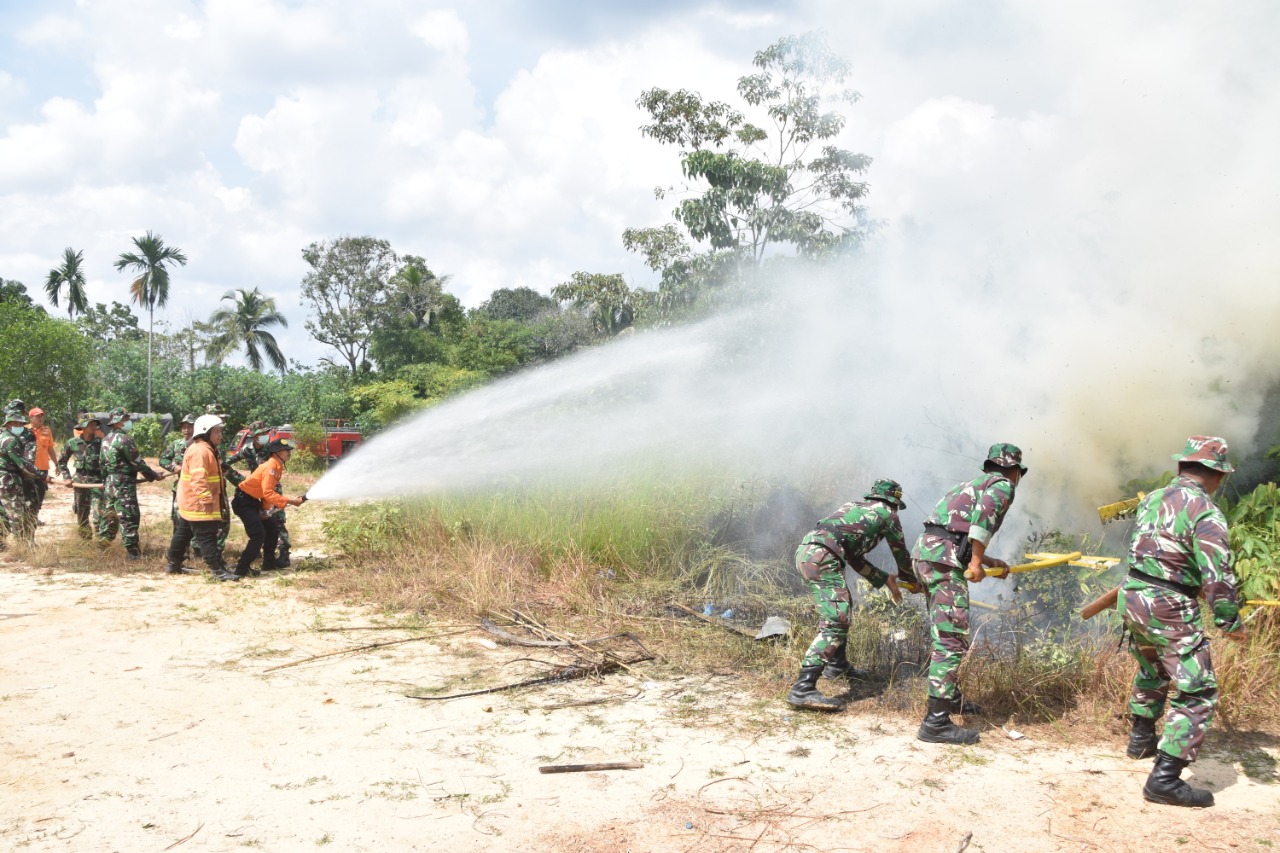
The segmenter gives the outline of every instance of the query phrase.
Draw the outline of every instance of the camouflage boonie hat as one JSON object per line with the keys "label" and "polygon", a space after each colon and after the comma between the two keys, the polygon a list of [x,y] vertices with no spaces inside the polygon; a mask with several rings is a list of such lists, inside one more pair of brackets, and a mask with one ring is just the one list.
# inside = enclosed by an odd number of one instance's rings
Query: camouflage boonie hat
{"label": "camouflage boonie hat", "polygon": [[11,410],[21,410],[25,412],[28,408],[24,401],[20,399],[13,399],[8,402],[5,407],[6,413]]}
{"label": "camouflage boonie hat", "polygon": [[1018,468],[1024,475],[1029,471],[1027,467],[1022,465],[1022,450],[1015,445],[1008,443],[996,443],[991,446],[984,462],[984,470],[989,465],[997,466],[1003,468]]}
{"label": "camouflage boonie hat", "polygon": [[1179,462],[1197,463],[1211,469],[1224,473],[1231,473],[1235,470],[1227,458],[1228,448],[1227,442],[1223,438],[1212,436],[1197,435],[1189,438],[1182,454],[1172,454],[1172,459]]}
{"label": "camouflage boonie hat", "polygon": [[11,409],[5,412],[5,424],[12,423],[29,424],[29,417],[20,409]]}
{"label": "camouflage boonie hat", "polygon": [[864,495],[864,499],[884,501],[900,510],[907,506],[902,498],[903,493],[901,485],[892,479],[879,479],[874,483],[869,492]]}
{"label": "camouflage boonie hat", "polygon": [[107,422],[114,424],[127,419],[129,414],[124,407],[114,407],[108,414]]}
{"label": "camouflage boonie hat", "polygon": [[216,402],[207,405],[205,408],[205,415],[215,415],[221,417],[223,414],[222,408]]}
{"label": "camouflage boonie hat", "polygon": [[100,420],[98,416],[91,414],[87,414],[77,423],[76,428],[82,430],[88,427],[89,423],[93,423],[100,426]]}
{"label": "camouflage boonie hat", "polygon": [[269,432],[270,428],[263,421],[259,420],[249,424],[247,428],[249,434],[254,435],[265,432]]}
{"label": "camouflage boonie hat", "polygon": [[185,414],[179,424],[194,424],[197,418],[197,416],[193,413]]}

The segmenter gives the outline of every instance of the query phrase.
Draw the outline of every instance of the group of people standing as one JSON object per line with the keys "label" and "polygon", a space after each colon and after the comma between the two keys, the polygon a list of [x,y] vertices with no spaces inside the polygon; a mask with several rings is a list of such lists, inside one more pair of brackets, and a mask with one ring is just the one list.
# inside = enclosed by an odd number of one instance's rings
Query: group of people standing
{"label": "group of people standing", "polygon": [[[979,731],[956,726],[950,715],[979,714],[982,709],[962,697],[958,672],[969,643],[969,583],[1008,576],[1008,564],[986,553],[993,536],[999,531],[1027,469],[1017,446],[1001,442],[990,447],[981,476],[954,486],[936,505],[909,553],[897,512],[906,507],[901,486],[891,479],[878,480],[862,500],[847,502],[805,535],[796,551],[796,566],[811,589],[819,614],[819,631],[806,653],[787,701],[797,708],[838,711],[844,703],[817,690],[819,677],[855,681],[865,676],[845,656],[852,600],[844,575],[847,568],[900,601],[902,589],[925,594],[931,641],[927,710],[916,737],[925,742],[967,745],[979,742]],[[1246,639],[1231,558],[1226,518],[1210,497],[1233,470],[1223,438],[1193,435],[1182,453],[1173,455],[1179,473],[1169,485],[1145,496],[1138,507],[1117,606],[1138,668],[1131,690],[1129,758],[1156,760],[1142,791],[1149,802],[1202,808],[1213,804],[1212,793],[1190,787],[1180,776],[1197,755],[1217,704],[1218,690],[1199,602],[1203,598],[1224,636],[1241,643]],[[877,569],[865,556],[885,540],[897,565],[897,575]],[[1164,731],[1157,739],[1156,720],[1164,714]]]}
{"label": "group of people standing", "polygon": [[[158,461],[162,470],[154,470],[144,459],[130,436],[134,420],[124,408],[113,409],[105,416],[84,413],[56,460],[55,479],[50,472],[56,446],[42,411],[15,400],[6,405],[0,449],[0,545],[6,535],[33,542],[39,511],[50,482],[74,488],[73,505],[79,536],[105,543],[119,535],[129,560],[141,560],[137,483],[176,475],[172,504],[173,533],[167,555],[168,574],[193,573],[183,565],[190,547],[218,580],[236,580],[261,573],[253,566],[261,555],[263,570],[290,566],[290,545],[283,508],[305,502],[305,496],[287,498],[280,493],[280,480],[294,446],[288,439],[270,439],[270,428],[260,421],[249,425],[246,446],[231,456],[220,449],[225,421],[212,405],[204,416],[186,415],[180,425],[180,435],[167,446]],[[232,512],[242,521],[249,539],[233,571],[227,569],[223,555]],[[248,465],[248,474],[233,467],[239,462]]]}

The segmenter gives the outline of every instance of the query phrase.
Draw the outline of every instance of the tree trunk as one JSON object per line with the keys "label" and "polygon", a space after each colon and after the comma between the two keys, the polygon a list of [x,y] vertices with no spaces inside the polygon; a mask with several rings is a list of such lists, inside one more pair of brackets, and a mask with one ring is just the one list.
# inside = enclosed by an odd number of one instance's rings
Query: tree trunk
{"label": "tree trunk", "polygon": [[152,359],[154,316],[154,306],[152,303],[149,307],[148,359],[147,364],[147,414],[152,414]]}

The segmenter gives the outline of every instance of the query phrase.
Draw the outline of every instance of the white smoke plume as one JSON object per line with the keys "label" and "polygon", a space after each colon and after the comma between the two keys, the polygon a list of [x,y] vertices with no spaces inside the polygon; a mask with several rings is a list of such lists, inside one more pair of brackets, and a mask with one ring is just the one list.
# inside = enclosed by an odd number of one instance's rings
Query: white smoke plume
{"label": "white smoke plume", "polygon": [[[588,479],[639,458],[660,458],[675,477],[688,464],[713,462],[747,474],[804,476],[842,470],[900,479],[919,510],[927,511],[948,485],[976,474],[987,444],[1006,440],[1023,447],[1031,473],[1020,488],[1014,523],[1081,524],[1130,477],[1164,470],[1189,433],[1221,434],[1240,452],[1273,436],[1256,436],[1262,393],[1277,376],[1280,214],[1274,152],[1280,150],[1280,57],[1268,40],[1280,22],[1269,4],[1150,6],[1148,14],[1103,3],[994,7],[991,38],[1023,39],[1015,65],[994,69],[971,38],[938,47],[909,26],[931,10],[965,23],[951,4],[902,3],[860,19],[861,8],[823,13],[834,43],[855,57],[856,84],[867,99],[853,111],[847,145],[873,154],[871,214],[886,221],[864,256],[787,281],[766,302],[686,328],[642,333],[442,404],[375,439],[315,485],[313,498],[342,498],[486,488],[533,478]],[[981,98],[983,87],[1016,88],[1022,79],[1028,89],[1020,109],[1002,111]],[[912,38],[922,39],[910,85],[898,85],[895,73],[912,60]]]}

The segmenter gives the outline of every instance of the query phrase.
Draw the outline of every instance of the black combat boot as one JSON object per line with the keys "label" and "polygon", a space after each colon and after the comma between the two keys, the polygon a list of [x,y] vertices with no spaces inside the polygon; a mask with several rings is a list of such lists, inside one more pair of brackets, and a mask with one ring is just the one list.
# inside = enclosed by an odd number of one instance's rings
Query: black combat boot
{"label": "black combat boot", "polygon": [[1149,758],[1155,755],[1157,750],[1157,737],[1155,729],[1156,719],[1132,715],[1132,727],[1126,752],[1127,756],[1132,759],[1138,759]]}
{"label": "black combat boot", "polygon": [[166,567],[166,574],[199,574],[198,570],[191,569],[179,564],[179,565],[168,563]]}
{"label": "black combat boot", "polygon": [[[275,569],[282,569],[290,567],[291,563],[290,556],[290,547],[280,547],[274,564],[270,568]],[[268,568],[264,564],[264,569]]]}
{"label": "black combat boot", "polygon": [[933,743],[946,743],[964,745],[973,744],[979,742],[979,733],[975,730],[971,730],[958,727],[949,719],[952,700],[930,696],[928,700],[928,710],[925,718],[917,733],[917,738],[922,741]]}
{"label": "black combat boot", "polygon": [[858,681],[866,681],[871,674],[867,671],[858,669],[852,666],[847,659],[846,654],[847,642],[841,642],[835,652],[836,662],[827,664],[822,671],[822,677],[831,680],[845,680],[851,683]]}
{"label": "black combat boot", "polygon": [[821,666],[801,667],[799,678],[791,689],[786,701],[794,707],[812,710],[829,711],[840,711],[843,705],[837,700],[824,695],[816,688],[816,683],[823,670]]}
{"label": "black combat boot", "polygon": [[140,560],[142,555],[139,547],[135,546],[126,549],[126,557],[127,561],[132,562]]}
{"label": "black combat boot", "polygon": [[953,699],[948,700],[949,705],[947,710],[951,713],[956,713],[964,715],[975,715],[982,714],[983,710],[982,706],[964,699],[960,694]]}
{"label": "black combat boot", "polygon": [[1156,803],[1199,808],[1214,806],[1214,798],[1211,792],[1193,788],[1179,778],[1182,771],[1190,762],[1168,755],[1160,750],[1156,755],[1154,767],[1143,788],[1144,799]]}

